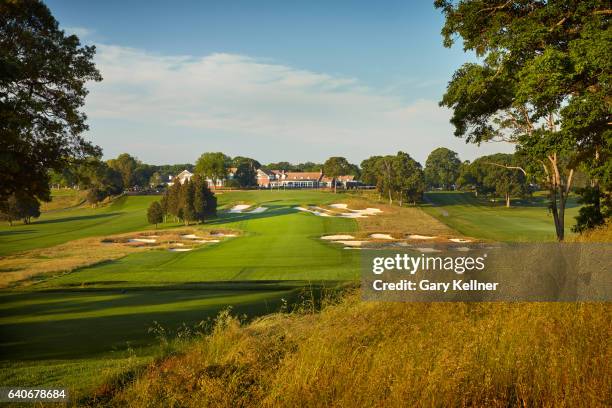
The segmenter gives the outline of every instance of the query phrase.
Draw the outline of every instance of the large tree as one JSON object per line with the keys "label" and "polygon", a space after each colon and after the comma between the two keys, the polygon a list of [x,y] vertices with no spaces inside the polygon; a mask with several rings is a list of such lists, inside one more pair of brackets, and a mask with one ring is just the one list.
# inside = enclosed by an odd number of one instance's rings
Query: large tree
{"label": "large tree", "polygon": [[342,175],[346,175],[352,170],[351,165],[346,158],[342,157],[330,157],[323,165],[323,173],[327,176],[332,178],[334,189],[334,193],[338,192],[337,191],[337,178]]}
{"label": "large tree", "polygon": [[205,178],[209,178],[213,182],[213,186],[216,187],[218,181],[226,178],[228,173],[228,169],[230,162],[230,158],[221,152],[208,152],[201,155],[197,161],[195,167],[195,172]]}
{"label": "large tree", "polygon": [[432,151],[427,158],[425,166],[425,178],[430,187],[439,187],[445,189],[449,188],[456,183],[457,177],[458,177],[461,163],[456,152],[446,148],[441,147]]}
{"label": "large tree", "polygon": [[236,171],[234,177],[240,187],[248,187],[253,186],[257,184],[257,169],[261,167],[260,163],[256,160],[250,158],[244,157],[237,157],[232,160],[232,164],[236,167]]}
{"label": "large tree", "polygon": [[454,111],[451,122],[455,127],[455,135],[474,143],[502,140],[515,144],[518,152],[530,161],[529,171],[539,175],[541,182],[549,189],[550,207],[558,240],[564,240],[564,217],[566,203],[575,170],[580,162],[589,158],[600,161],[603,142],[610,134],[611,112],[610,90],[612,67],[612,32],[609,25],[610,11],[608,3],[597,0],[574,0],[547,2],[539,0],[512,1],[498,0],[465,0],[459,2],[436,0],[435,5],[443,11],[446,19],[442,31],[445,46],[450,47],[457,36],[461,37],[464,49],[475,52],[480,62],[465,64],[455,72],[441,103]]}
{"label": "large tree", "polygon": [[99,154],[101,150],[84,139],[81,134],[87,130],[86,116],[80,109],[84,103],[87,92],[85,85],[87,81],[98,81],[102,79],[93,62],[94,46],[81,46],[79,39],[60,30],[58,23],[44,4],[36,0],[0,1],[0,200],[16,192],[45,200],[50,200],[49,181],[49,170],[61,171],[71,160]]}
{"label": "large tree", "polygon": [[112,168],[120,173],[122,178],[124,187],[129,188],[133,187],[136,183],[136,170],[141,164],[136,158],[127,153],[122,153],[115,159],[108,160],[108,165]]}

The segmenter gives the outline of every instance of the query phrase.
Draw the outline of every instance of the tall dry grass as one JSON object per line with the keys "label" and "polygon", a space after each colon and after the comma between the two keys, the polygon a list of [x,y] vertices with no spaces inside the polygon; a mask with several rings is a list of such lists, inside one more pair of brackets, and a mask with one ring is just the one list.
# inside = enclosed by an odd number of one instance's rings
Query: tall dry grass
{"label": "tall dry grass", "polygon": [[116,406],[182,407],[289,406],[319,407],[494,406],[598,407],[610,404],[612,350],[609,340],[612,333],[610,322],[612,309],[609,304],[483,303],[413,304],[360,302],[358,295],[352,294],[339,304],[328,307],[318,314],[278,314],[265,317],[243,328],[236,319],[226,315],[220,318],[210,335],[198,341],[184,354],[170,357],[151,366],[128,386],[103,403]]}

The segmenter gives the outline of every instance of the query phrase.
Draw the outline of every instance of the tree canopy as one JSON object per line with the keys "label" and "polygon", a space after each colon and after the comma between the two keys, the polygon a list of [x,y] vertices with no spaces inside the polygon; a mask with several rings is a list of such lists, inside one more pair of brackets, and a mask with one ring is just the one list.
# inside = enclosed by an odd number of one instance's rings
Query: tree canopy
{"label": "tree canopy", "polygon": [[52,169],[61,172],[70,161],[100,154],[100,149],[84,139],[81,134],[87,130],[86,116],[81,110],[88,92],[85,86],[87,81],[99,81],[103,79],[93,63],[95,46],[82,46],[77,36],[65,34],[45,4],[36,0],[0,1],[0,135],[0,201],[15,192],[46,200],[50,199],[48,170]]}
{"label": "tree canopy", "polygon": [[464,49],[476,52],[480,62],[465,64],[456,71],[441,102],[454,111],[450,122],[455,126],[455,135],[474,143],[496,140],[504,140],[515,144],[518,152],[530,161],[529,170],[535,174],[549,190],[550,207],[559,241],[564,239],[564,212],[575,169],[586,158],[601,161],[603,156],[599,151],[610,147],[603,142],[610,137],[611,108],[610,103],[610,77],[612,70],[612,32],[609,26],[610,11],[605,3],[598,0],[544,2],[539,0],[515,1],[487,0],[469,0],[458,2],[436,0],[435,5],[445,14],[445,22],[442,32],[445,46],[450,47],[457,37],[461,37]]}
{"label": "tree canopy", "polygon": [[231,163],[231,158],[220,152],[208,152],[201,155],[197,161],[195,167],[196,174],[209,179],[213,180],[213,185],[216,186],[218,180],[222,180],[227,177],[229,164]]}
{"label": "tree canopy", "polygon": [[446,148],[441,147],[432,151],[427,158],[425,166],[425,179],[429,186],[434,187],[439,187],[445,189],[449,189],[456,181],[459,174],[459,170],[461,163],[456,152]]}
{"label": "tree canopy", "polygon": [[336,181],[339,176],[348,174],[352,170],[351,165],[346,158],[342,157],[329,157],[323,165],[323,173],[327,176],[332,178],[333,182],[334,192],[336,192],[337,183]]}

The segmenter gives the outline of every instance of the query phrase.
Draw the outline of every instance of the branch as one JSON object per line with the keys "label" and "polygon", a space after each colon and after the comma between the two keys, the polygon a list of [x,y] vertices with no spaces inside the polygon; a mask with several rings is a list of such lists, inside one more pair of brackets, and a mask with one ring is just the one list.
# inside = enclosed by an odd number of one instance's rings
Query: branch
{"label": "branch", "polygon": [[527,175],[527,174],[525,170],[521,167],[517,166],[510,166],[497,163],[489,162],[484,162],[485,164],[494,165],[492,166],[502,167],[507,169],[520,170],[526,177]]}

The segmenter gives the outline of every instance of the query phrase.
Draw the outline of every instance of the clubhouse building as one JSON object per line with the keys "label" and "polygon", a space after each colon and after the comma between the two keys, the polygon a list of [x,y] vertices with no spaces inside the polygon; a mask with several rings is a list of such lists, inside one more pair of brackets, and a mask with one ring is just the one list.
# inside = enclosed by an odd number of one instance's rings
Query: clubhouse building
{"label": "clubhouse building", "polygon": [[[316,172],[286,172],[283,170],[271,170],[257,169],[257,185],[261,188],[318,188],[333,187],[334,180],[330,177],[325,176],[322,171]],[[358,183],[352,175],[345,175],[336,178],[336,184],[341,187],[348,188],[355,187]]]}

